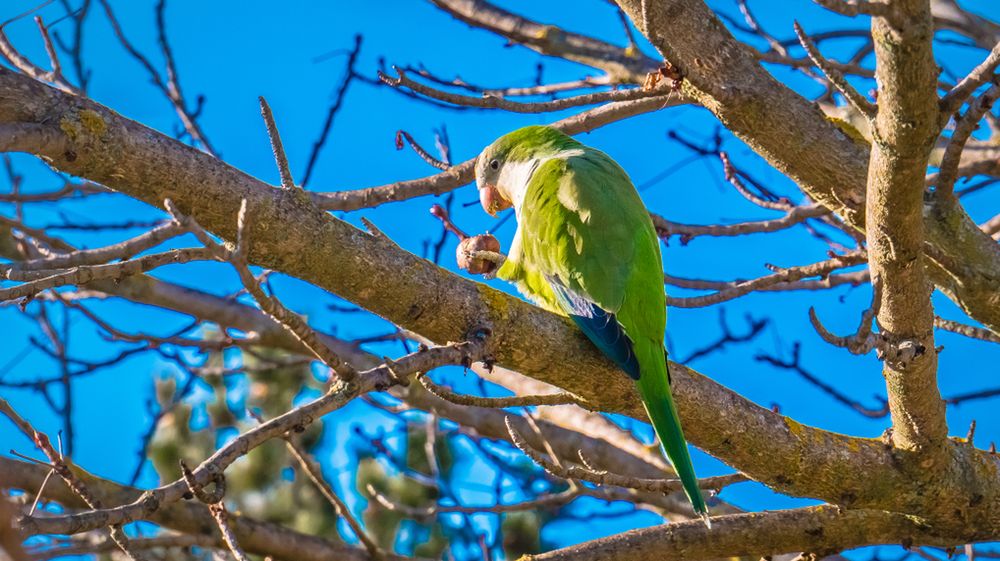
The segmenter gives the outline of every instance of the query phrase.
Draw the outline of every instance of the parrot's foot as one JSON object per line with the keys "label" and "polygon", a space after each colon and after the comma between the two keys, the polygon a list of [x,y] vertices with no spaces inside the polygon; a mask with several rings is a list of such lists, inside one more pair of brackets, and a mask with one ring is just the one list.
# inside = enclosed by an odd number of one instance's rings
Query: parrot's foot
{"label": "parrot's foot", "polygon": [[494,264],[494,267],[489,271],[483,273],[483,277],[488,280],[495,278],[497,272],[507,259],[507,257],[501,253],[493,251],[483,250],[474,250],[468,252],[467,255],[472,259],[484,261]]}
{"label": "parrot's foot", "polygon": [[500,251],[500,245],[496,238],[487,233],[476,236],[467,237],[462,240],[456,250],[456,260],[458,267],[472,274],[483,275],[489,279],[494,278],[496,271],[506,258]]}

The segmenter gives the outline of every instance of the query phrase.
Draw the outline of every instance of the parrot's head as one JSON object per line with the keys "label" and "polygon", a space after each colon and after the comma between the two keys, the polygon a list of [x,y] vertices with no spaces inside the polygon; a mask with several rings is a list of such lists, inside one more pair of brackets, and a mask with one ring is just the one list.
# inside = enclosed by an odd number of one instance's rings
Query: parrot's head
{"label": "parrot's head", "polygon": [[482,208],[491,216],[495,216],[497,212],[510,208],[522,199],[534,171],[542,161],[565,149],[580,146],[578,142],[556,129],[548,126],[530,126],[516,130],[501,137],[484,149],[477,159],[475,169],[477,187]]}
{"label": "parrot's head", "polygon": [[504,150],[505,146],[500,142],[502,138],[489,146],[481,153],[476,162],[476,182],[482,207],[490,216],[495,216],[497,212],[510,208],[513,204],[513,197],[511,191],[512,186],[500,183],[508,178],[503,175],[509,150]]}

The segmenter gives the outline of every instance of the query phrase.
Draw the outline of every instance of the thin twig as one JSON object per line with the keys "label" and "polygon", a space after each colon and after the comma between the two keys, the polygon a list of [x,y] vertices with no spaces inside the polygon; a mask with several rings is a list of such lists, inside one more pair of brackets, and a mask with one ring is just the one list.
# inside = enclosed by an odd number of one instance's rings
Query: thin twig
{"label": "thin twig", "polygon": [[208,505],[208,509],[220,530],[220,532],[226,545],[237,561],[251,561],[239,545],[235,535],[228,522],[228,516],[224,503],[220,501],[214,504]]}
{"label": "thin twig", "polygon": [[434,157],[415,141],[412,136],[405,130],[397,130],[395,142],[397,150],[403,149],[403,141],[405,140],[418,156],[432,166],[441,170],[446,170],[452,167],[450,163]]}
{"label": "thin twig", "polygon": [[336,493],[329,483],[323,478],[321,468],[308,454],[290,435],[286,435],[286,446],[308,477],[316,486],[327,500],[331,503],[338,515],[342,517],[347,523],[356,537],[362,544],[373,559],[379,559],[382,555],[377,545],[353,515],[347,505]]}
{"label": "thin twig", "polygon": [[30,280],[22,284],[7,288],[0,288],[0,302],[34,296],[44,290],[70,284],[84,284],[99,280],[119,279],[151,270],[169,264],[184,263],[192,261],[214,259],[212,253],[202,248],[193,248],[168,251],[144,256],[117,263],[78,267],[63,271],[49,270],[19,271],[7,265],[0,265],[0,274],[5,274],[13,280]]}
{"label": "thin twig", "polygon": [[61,63],[49,33],[48,29],[40,16],[35,16],[34,20],[38,28],[44,44],[52,69],[50,74],[52,83],[63,86],[69,91],[77,94],[82,93],[79,89],[71,85],[65,78],[62,71]]}
{"label": "thin twig", "polygon": [[754,358],[759,362],[765,362],[773,366],[794,372],[807,382],[811,384],[838,402],[852,409],[863,416],[869,418],[878,419],[886,417],[889,413],[888,403],[882,396],[874,395],[879,404],[877,408],[869,407],[848,396],[812,373],[801,364],[801,344],[797,341],[792,348],[792,357],[790,361],[774,356],[762,353],[757,354]]}
{"label": "thin twig", "polygon": [[[508,416],[505,423],[515,446],[550,473],[554,475],[565,479],[585,481],[599,485],[611,485],[650,492],[663,493],[669,493],[681,491],[683,487],[680,479],[655,479],[628,477],[602,471],[600,472],[576,465],[561,466],[533,449],[524,438],[514,427]],[[703,489],[716,490],[731,484],[747,481],[747,477],[743,473],[699,479],[699,487]]]}
{"label": "thin twig", "polygon": [[972,71],[940,99],[940,106],[943,120],[947,120],[953,114],[966,102],[979,87],[994,79],[994,72],[1000,64],[1000,42],[998,42],[983,62],[976,66]]}
{"label": "thin twig", "polygon": [[949,195],[953,192],[955,183],[959,174],[959,166],[964,148],[966,143],[979,124],[983,116],[990,110],[994,103],[1000,96],[1000,77],[993,77],[997,82],[977,99],[958,120],[941,161],[939,172],[936,179],[936,192],[941,195]]}
{"label": "thin twig", "polygon": [[[339,381],[331,386],[324,395],[257,426],[230,440],[191,472],[190,480],[199,485],[207,485],[237,460],[267,441],[308,425],[330,412],[341,408],[357,396],[373,391],[381,391],[401,382],[409,375],[445,365],[455,365],[484,360],[486,353],[482,340],[476,340],[423,349],[393,361],[359,373],[353,384]],[[84,531],[149,517],[152,513],[180,500],[190,491],[190,483],[183,478],[145,493],[134,502],[110,509],[97,509],[68,515],[24,518],[21,525],[31,534],[59,534]]]}
{"label": "thin twig", "polygon": [[719,151],[718,156],[723,166],[723,172],[726,179],[744,198],[756,205],[767,209],[787,212],[795,206],[791,202],[784,198],[777,200],[767,200],[752,192],[743,182],[740,178],[740,173],[730,159],[727,152]]}
{"label": "thin twig", "polygon": [[801,44],[811,59],[830,81],[859,112],[870,120],[874,119],[877,110],[876,106],[866,98],[851,85],[840,71],[830,66],[797,21],[794,24],[794,30]]}
{"label": "thin twig", "polygon": [[586,409],[593,410],[593,406],[583,399],[567,392],[561,392],[553,394],[500,397],[486,397],[464,394],[458,394],[445,387],[436,384],[425,375],[419,375],[417,379],[423,387],[438,397],[445,400],[459,405],[490,408],[528,407],[545,406],[554,406],[570,404],[577,405]]}
{"label": "thin twig", "polygon": [[207,153],[215,155],[215,151],[197,122],[194,113],[187,108],[187,103],[180,89],[177,72],[173,60],[173,55],[166,37],[165,0],[159,0],[156,7],[156,20],[158,32],[158,42],[166,62],[167,77],[166,81],[149,59],[145,56],[127,39],[121,26],[110,5],[109,0],[99,0],[105,12],[113,32],[127,52],[144,67],[149,74],[153,82],[173,106],[184,129]]}
{"label": "thin twig", "polygon": [[935,327],[971,338],[977,339],[989,342],[1000,343],[1000,335],[999,335],[988,329],[969,325],[939,317],[935,317],[934,323]]}
{"label": "thin twig", "polygon": [[57,254],[37,259],[11,263],[12,271],[28,271],[53,270],[74,267],[96,265],[102,264],[115,259],[126,259],[156,246],[165,241],[182,233],[181,229],[174,223],[163,223],[151,230],[133,238],[108,246],[95,249],[74,251],[67,253]]}
{"label": "thin twig", "polygon": [[[35,430],[31,424],[18,414],[6,400],[0,397],[0,412],[11,420],[20,431],[26,435],[49,460],[51,469],[59,475],[70,489],[91,509],[102,509],[102,503],[90,490],[83,480],[75,475],[65,457],[52,446],[50,440],[45,434]],[[128,539],[120,524],[110,524],[109,529],[110,536],[122,551],[131,559],[135,561],[144,561],[144,556],[131,550]]]}
{"label": "thin twig", "polygon": [[[429,194],[441,194],[458,188],[474,180],[475,159],[469,159],[438,174],[418,179],[396,182],[380,186],[335,192],[311,194],[315,203],[325,210],[342,210],[347,211],[374,207],[387,202],[401,201]],[[644,113],[655,111],[684,102],[677,95],[668,95],[625,102],[611,103],[586,110],[550,124],[570,136],[591,131],[599,127]]]}
{"label": "thin twig", "polygon": [[259,100],[261,113],[264,120],[274,156],[279,172],[282,187],[286,189],[292,189],[296,187],[290,170],[289,163],[271,108],[264,97],[260,95]]}
{"label": "thin twig", "polygon": [[835,346],[848,349],[852,354],[867,354],[874,349],[882,349],[882,338],[872,333],[873,321],[878,314],[881,302],[882,282],[876,277],[872,282],[872,304],[862,312],[859,326],[854,334],[844,337],[834,335],[822,324],[814,308],[809,308],[809,318],[814,328],[824,341]]}
{"label": "thin twig", "polygon": [[887,16],[893,13],[889,4],[867,0],[814,0],[815,3],[831,11],[845,16],[854,17],[859,15],[880,16]]}
{"label": "thin twig", "polygon": [[391,87],[404,87],[429,98],[466,107],[497,109],[520,113],[538,113],[555,111],[587,105],[619,101],[628,101],[661,96],[671,93],[667,86],[649,89],[641,88],[632,88],[585,94],[566,98],[537,102],[514,102],[488,93],[479,98],[447,92],[433,88],[410,79],[400,67],[393,67],[399,76],[394,78],[380,72],[378,78]]}
{"label": "thin twig", "polygon": [[317,139],[314,143],[300,184],[303,188],[307,185],[312,177],[314,169],[322,149],[328,140],[336,115],[341,109],[348,90],[357,75],[354,69],[362,44],[362,37],[359,33],[354,39],[354,46],[348,56],[344,76],[335,94],[334,99],[327,111],[323,126]]}
{"label": "thin twig", "polygon": [[211,238],[208,234],[192,217],[182,214],[168,198],[163,204],[178,223],[194,235],[205,246],[206,250],[221,260],[226,261],[234,267],[244,287],[254,298],[263,311],[292,334],[323,363],[337,373],[338,377],[345,381],[351,381],[356,373],[350,365],[340,359],[326,344],[322,342],[316,332],[297,314],[290,311],[276,298],[265,293],[259,281],[250,271],[246,258],[249,213],[246,198],[242,202],[237,220],[238,224],[236,250],[231,250]]}
{"label": "thin twig", "polygon": [[689,308],[708,306],[731,300],[756,291],[764,290],[810,277],[826,277],[832,272],[838,269],[858,265],[865,262],[867,257],[861,252],[843,255],[837,255],[829,259],[808,265],[785,268],[770,266],[774,273],[769,275],[746,281],[728,283],[724,288],[714,293],[702,296],[684,298],[680,297],[668,297],[667,306]]}
{"label": "thin twig", "polygon": [[774,219],[729,224],[695,225],[673,222],[655,214],[650,215],[658,234],[662,238],[667,239],[674,235],[679,236],[683,245],[692,239],[699,236],[722,237],[761,233],[768,233],[785,229],[797,225],[810,218],[816,218],[829,214],[830,211],[821,205],[812,204],[792,207],[784,216]]}
{"label": "thin twig", "polygon": [[496,514],[543,509],[566,504],[583,494],[579,488],[571,488],[555,494],[543,494],[531,499],[517,503],[485,505],[481,506],[449,505],[436,504],[425,507],[414,507],[394,501],[380,492],[369,483],[366,488],[369,495],[385,508],[391,511],[403,513],[407,516],[420,519],[430,518],[442,514],[456,513],[463,514],[492,513]]}

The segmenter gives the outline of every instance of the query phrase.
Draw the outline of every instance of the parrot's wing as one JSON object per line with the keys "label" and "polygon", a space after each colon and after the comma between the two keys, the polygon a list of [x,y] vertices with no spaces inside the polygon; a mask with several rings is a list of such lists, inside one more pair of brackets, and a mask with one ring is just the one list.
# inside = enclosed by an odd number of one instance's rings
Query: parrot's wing
{"label": "parrot's wing", "polygon": [[638,380],[640,376],[640,366],[633,349],[633,343],[614,314],[602,308],[582,295],[563,285],[559,279],[554,277],[547,277],[560,307],[598,348],[633,379]]}
{"label": "parrot's wing", "polygon": [[[648,215],[627,175],[614,161],[599,151],[588,149],[583,155],[547,161],[536,170],[526,192],[522,208],[521,241],[525,264],[540,273],[551,289],[555,302],[601,350],[631,377],[639,379],[639,364],[632,345],[636,337],[649,337],[662,342],[665,316],[658,242]],[[636,291],[635,276],[646,274],[651,262],[653,268],[652,285],[658,292],[658,301]],[[644,310],[638,314],[635,309],[640,302]]]}

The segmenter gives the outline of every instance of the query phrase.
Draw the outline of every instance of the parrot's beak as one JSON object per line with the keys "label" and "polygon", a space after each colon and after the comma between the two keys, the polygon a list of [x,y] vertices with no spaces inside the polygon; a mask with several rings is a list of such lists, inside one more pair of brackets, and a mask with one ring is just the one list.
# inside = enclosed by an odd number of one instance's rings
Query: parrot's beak
{"label": "parrot's beak", "polygon": [[511,207],[510,201],[506,200],[497,188],[493,185],[486,183],[479,190],[479,195],[482,208],[489,214],[495,217],[497,212]]}

